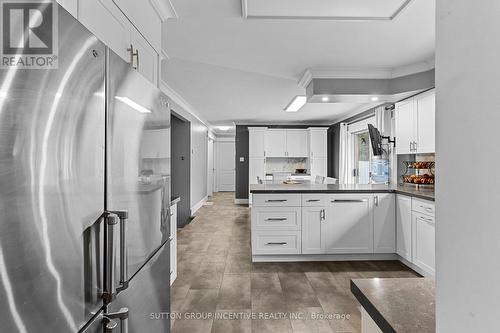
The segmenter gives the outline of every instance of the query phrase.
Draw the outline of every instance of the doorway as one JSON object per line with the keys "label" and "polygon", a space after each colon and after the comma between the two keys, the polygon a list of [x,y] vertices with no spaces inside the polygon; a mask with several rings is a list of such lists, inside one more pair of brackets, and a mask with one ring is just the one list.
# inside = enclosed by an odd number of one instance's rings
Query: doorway
{"label": "doorway", "polygon": [[217,141],[217,183],[217,191],[235,191],[235,141]]}
{"label": "doorway", "polygon": [[375,120],[374,116],[349,125],[348,132],[349,155],[348,162],[352,170],[349,184],[371,184],[372,149],[368,129],[368,123],[374,124]]}
{"label": "doorway", "polygon": [[207,151],[208,155],[207,160],[207,194],[208,196],[212,196],[214,191],[214,175],[215,171],[214,158],[214,141],[212,138],[208,138],[208,147]]}
{"label": "doorway", "polygon": [[190,182],[191,158],[190,160],[191,140],[190,135],[191,129],[191,125],[189,121],[177,115],[171,115],[171,153],[172,197],[176,196],[180,197],[180,201],[177,206],[178,211],[177,226],[179,227],[183,227],[189,222],[191,217],[190,204]]}

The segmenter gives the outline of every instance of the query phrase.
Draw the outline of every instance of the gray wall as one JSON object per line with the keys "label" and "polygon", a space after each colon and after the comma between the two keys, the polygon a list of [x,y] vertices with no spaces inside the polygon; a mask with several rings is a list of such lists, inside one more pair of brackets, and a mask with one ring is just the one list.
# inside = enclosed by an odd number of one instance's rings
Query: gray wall
{"label": "gray wall", "polygon": [[[323,125],[237,125],[236,128],[235,148],[236,154],[236,162],[235,199],[248,199],[249,183],[249,166],[248,162],[249,146],[249,138],[248,127],[257,127],[280,128],[298,128],[321,127],[327,127]],[[240,162],[240,157],[244,157],[244,162]]]}
{"label": "gray wall", "polygon": [[191,177],[190,173],[191,165],[190,151],[191,143],[190,136],[191,128],[190,123],[186,120],[182,120],[172,114],[171,121],[171,166],[172,182],[171,184],[172,196],[179,196],[182,200],[178,203],[177,220],[178,227],[182,227],[189,222],[189,219],[191,215],[190,208],[190,191]]}
{"label": "gray wall", "polygon": [[467,0],[437,0],[436,47],[436,172],[439,178],[436,187],[436,332],[498,332],[500,325],[500,224],[499,220],[500,184],[495,167],[500,164],[498,137],[498,127],[500,123],[499,101],[500,53],[499,35],[500,27],[500,2],[496,0],[471,1]]}

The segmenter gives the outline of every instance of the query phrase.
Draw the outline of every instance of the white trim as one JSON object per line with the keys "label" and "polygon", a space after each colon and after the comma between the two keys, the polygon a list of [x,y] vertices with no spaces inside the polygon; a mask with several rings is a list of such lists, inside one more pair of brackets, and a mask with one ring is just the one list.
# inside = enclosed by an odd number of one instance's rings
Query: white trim
{"label": "white trim", "polygon": [[435,276],[412,263],[402,257],[398,255],[396,255],[398,260],[407,266],[421,275],[425,277],[427,277],[434,278]]}
{"label": "white trim", "polygon": [[201,200],[193,206],[191,208],[191,216],[193,216],[203,205],[207,200],[208,202],[208,195]]}
{"label": "white trim", "polygon": [[395,260],[399,257],[395,254],[328,254],[306,255],[296,254],[298,255],[252,255],[252,262],[292,262],[315,261],[349,261],[372,260]]}
{"label": "white trim", "polygon": [[242,13],[242,17],[245,19],[249,18],[248,17],[248,9],[247,0],[241,0]]}
{"label": "white trim", "polygon": [[220,136],[216,136],[215,141],[216,142],[235,142],[235,137],[234,135],[232,136],[226,136],[222,137]]}
{"label": "white trim", "polygon": [[234,202],[235,204],[240,205],[245,205],[249,204],[249,199],[236,199],[235,197]]}
{"label": "white trim", "polygon": [[214,132],[213,126],[198,113],[187,101],[172,88],[162,79],[160,79],[160,89],[173,101],[198,120],[208,128],[210,132]]}
{"label": "white trim", "polygon": [[178,15],[170,0],[149,0],[150,3],[153,8],[161,20],[163,22],[167,20],[169,18],[173,18],[177,19]]}

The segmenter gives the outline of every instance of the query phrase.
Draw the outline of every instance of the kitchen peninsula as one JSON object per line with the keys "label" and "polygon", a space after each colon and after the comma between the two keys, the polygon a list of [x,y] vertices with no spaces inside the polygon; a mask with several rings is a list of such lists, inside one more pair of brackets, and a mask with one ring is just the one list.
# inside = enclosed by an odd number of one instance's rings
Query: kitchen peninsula
{"label": "kitchen peninsula", "polygon": [[400,260],[424,276],[433,276],[435,271],[434,218],[434,191],[430,189],[417,189],[413,187],[382,185],[348,185],[303,183],[294,185],[278,184],[256,184],[250,186],[252,201],[251,221],[252,225],[252,261],[321,261],[344,260]]}

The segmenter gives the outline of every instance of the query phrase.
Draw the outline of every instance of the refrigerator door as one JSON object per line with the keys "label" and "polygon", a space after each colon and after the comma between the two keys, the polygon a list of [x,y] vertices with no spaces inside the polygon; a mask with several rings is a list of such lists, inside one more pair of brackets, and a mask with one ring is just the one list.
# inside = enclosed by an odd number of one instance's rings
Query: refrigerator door
{"label": "refrigerator door", "polygon": [[170,321],[169,317],[170,307],[170,271],[169,267],[170,253],[170,242],[167,242],[156,252],[148,263],[132,278],[128,289],[120,293],[112,303],[108,305],[107,313],[121,314],[124,309],[128,310],[128,315],[125,321],[117,319],[112,319],[117,323],[116,333],[120,332],[123,324],[128,325],[128,332],[132,333],[136,332],[145,333],[166,333],[170,332]]}
{"label": "refrigerator door", "polygon": [[166,96],[135,70],[112,51],[108,49],[107,66],[107,170],[106,211],[128,211],[128,218],[123,221],[125,228],[125,244],[120,244],[122,251],[118,251],[117,285],[130,279],[161,245],[169,239],[170,181],[170,112]]}
{"label": "refrigerator door", "polygon": [[102,284],[102,223],[100,217],[104,210],[105,114],[104,88],[105,78],[105,46],[63,9],[59,7],[59,69],[0,69],[0,332],[77,332],[102,306],[101,290]]}

